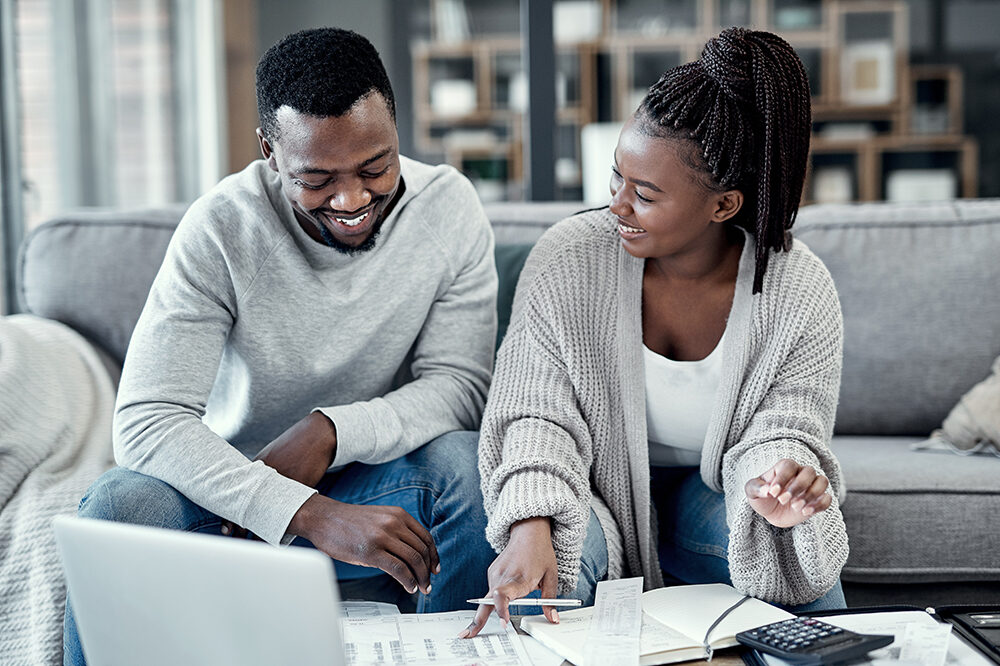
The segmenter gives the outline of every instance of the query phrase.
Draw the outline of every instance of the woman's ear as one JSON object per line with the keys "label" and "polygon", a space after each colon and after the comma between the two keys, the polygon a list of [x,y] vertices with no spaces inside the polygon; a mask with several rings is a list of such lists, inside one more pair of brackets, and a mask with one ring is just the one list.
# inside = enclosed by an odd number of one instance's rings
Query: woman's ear
{"label": "woman's ear", "polygon": [[723,222],[729,220],[738,213],[742,206],[744,200],[743,193],[738,190],[729,190],[718,195],[716,199],[716,203],[712,218],[712,222]]}
{"label": "woman's ear", "polygon": [[256,132],[262,156],[266,160],[269,167],[276,172],[278,171],[273,149],[268,140],[264,135],[262,129],[258,127]]}

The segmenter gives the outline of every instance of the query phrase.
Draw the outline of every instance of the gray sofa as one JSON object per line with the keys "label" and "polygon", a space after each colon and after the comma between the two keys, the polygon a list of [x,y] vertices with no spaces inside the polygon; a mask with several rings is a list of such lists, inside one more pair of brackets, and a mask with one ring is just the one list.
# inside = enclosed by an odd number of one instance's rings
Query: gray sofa
{"label": "gray sofa", "polygon": [[[1000,458],[911,450],[909,445],[927,437],[967,389],[985,377],[1000,351],[1000,200],[963,200],[933,204],[867,204],[851,206],[813,206],[802,209],[794,232],[828,265],[840,292],[845,324],[845,360],[834,447],[843,465],[849,494],[843,506],[852,551],[842,576],[849,604],[1000,602]],[[48,222],[25,238],[19,264],[19,292],[23,311],[68,323],[104,350],[112,367],[120,364],[149,287],[183,207],[150,210],[80,212]],[[553,222],[582,208],[574,203],[491,204],[486,211],[494,225],[501,282],[499,304],[502,334],[517,276],[530,245]]]}

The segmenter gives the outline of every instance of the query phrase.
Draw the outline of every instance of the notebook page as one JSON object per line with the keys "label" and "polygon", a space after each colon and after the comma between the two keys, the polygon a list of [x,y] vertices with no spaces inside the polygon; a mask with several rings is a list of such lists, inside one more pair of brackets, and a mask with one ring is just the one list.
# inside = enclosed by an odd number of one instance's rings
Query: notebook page
{"label": "notebook page", "polygon": [[[522,621],[521,628],[544,645],[575,664],[583,664],[585,660],[585,647],[590,634],[590,625],[593,612],[593,606],[560,613],[560,621],[559,625],[551,624],[542,616],[525,617]],[[684,658],[696,658],[704,655],[700,642],[687,637],[651,618],[643,612],[639,648],[642,657],[655,654],[678,651],[677,657],[670,660],[678,661]],[[667,661],[656,660],[656,664]]]}
{"label": "notebook page", "polygon": [[[743,595],[729,585],[722,584],[688,585],[655,589],[643,594],[643,610],[659,622],[673,628],[701,644],[706,632],[713,622],[728,609],[742,599]],[[794,617],[791,613],[756,599],[751,599],[732,611],[713,631],[710,642],[716,648],[736,644],[735,634],[739,631]]]}

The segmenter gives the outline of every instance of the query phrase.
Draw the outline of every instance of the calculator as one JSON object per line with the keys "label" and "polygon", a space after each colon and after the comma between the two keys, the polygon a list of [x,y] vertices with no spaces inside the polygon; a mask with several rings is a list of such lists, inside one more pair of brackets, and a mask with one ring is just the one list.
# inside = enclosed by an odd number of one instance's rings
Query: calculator
{"label": "calculator", "polygon": [[864,656],[868,652],[891,644],[895,638],[891,635],[859,634],[810,617],[797,617],[737,633],[736,638],[740,643],[794,664],[803,666],[834,664]]}

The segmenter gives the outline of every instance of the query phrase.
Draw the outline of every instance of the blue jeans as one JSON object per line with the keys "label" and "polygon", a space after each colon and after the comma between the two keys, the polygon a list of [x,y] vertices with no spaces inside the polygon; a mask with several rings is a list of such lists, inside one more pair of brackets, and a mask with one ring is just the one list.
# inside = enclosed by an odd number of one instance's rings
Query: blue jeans
{"label": "blue jeans", "polygon": [[[653,467],[651,471],[652,499],[657,511],[659,527],[658,550],[660,565],[668,584],[732,583],[728,563],[728,531],[724,496],[709,489],[702,481],[697,467],[668,468]],[[584,547],[583,561],[596,562],[603,558],[606,573],[606,545],[596,519],[592,512]],[[846,604],[839,580],[831,590],[815,601],[787,609],[795,613],[845,608]],[[584,600],[593,599],[596,583],[581,575],[577,591]],[[596,524],[600,539],[591,538]],[[589,591],[579,589],[592,585]]]}
{"label": "blue jeans", "polygon": [[[442,572],[431,577],[432,591],[429,595],[420,594],[416,606],[418,612],[474,610],[465,600],[482,595],[488,589],[487,570],[496,555],[485,539],[485,519],[477,466],[478,432],[454,432],[443,435],[401,458],[375,466],[356,463],[326,475],[317,488],[325,495],[342,502],[363,505],[395,505],[404,509],[429,530],[437,546]],[[80,504],[80,516],[220,535],[221,518],[195,504],[163,481],[117,467],[104,474],[88,490]],[[368,598],[373,589],[403,590],[381,570],[333,561],[344,598]],[[64,630],[64,664],[85,664],[70,604],[68,599]],[[313,547],[306,539],[296,538],[292,545]]]}

